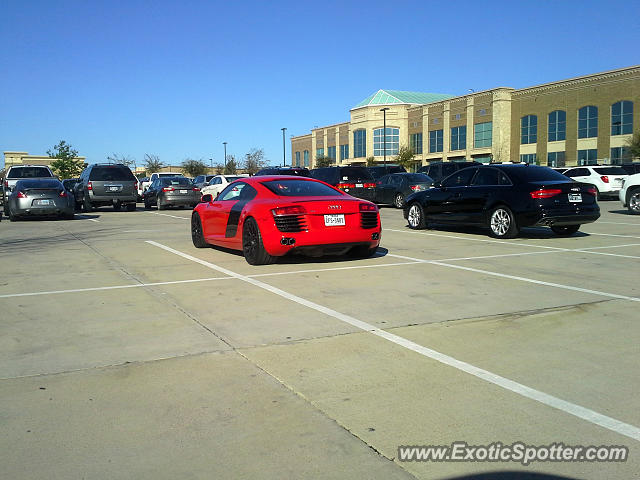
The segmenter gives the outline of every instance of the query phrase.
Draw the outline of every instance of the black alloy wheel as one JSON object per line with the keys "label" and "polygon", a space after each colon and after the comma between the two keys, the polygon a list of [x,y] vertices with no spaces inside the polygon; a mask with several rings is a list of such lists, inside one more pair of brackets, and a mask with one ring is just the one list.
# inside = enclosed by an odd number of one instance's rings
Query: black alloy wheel
{"label": "black alloy wheel", "polygon": [[191,218],[191,233],[193,245],[197,248],[204,248],[208,247],[208,243],[204,240],[202,225],[200,217],[198,213],[194,212]]}
{"label": "black alloy wheel", "polygon": [[276,258],[272,256],[265,250],[261,234],[258,226],[255,220],[251,217],[246,219],[243,226],[242,243],[244,256],[247,262],[252,265],[264,265],[273,263]]}

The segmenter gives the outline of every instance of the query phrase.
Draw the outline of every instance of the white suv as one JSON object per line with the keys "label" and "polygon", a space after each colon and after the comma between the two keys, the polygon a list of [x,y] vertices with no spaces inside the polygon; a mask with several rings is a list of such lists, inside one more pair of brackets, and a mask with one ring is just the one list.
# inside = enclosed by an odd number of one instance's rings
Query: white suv
{"label": "white suv", "polygon": [[563,172],[563,175],[571,178],[575,181],[592,184],[597,188],[598,198],[605,197],[609,197],[616,198],[625,178],[629,175],[622,167],[616,166],[579,166],[570,168]]}
{"label": "white suv", "polygon": [[628,208],[629,212],[633,214],[640,214],[640,173],[636,174],[630,175],[623,181],[623,185],[619,193],[619,198],[623,205]]}

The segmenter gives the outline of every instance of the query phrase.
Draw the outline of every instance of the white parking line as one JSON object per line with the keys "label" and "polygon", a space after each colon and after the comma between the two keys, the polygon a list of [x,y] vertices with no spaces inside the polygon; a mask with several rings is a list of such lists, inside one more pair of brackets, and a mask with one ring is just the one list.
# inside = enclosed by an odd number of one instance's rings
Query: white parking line
{"label": "white parking line", "polygon": [[601,236],[617,237],[624,238],[629,238],[640,239],[640,236],[623,235],[617,234],[609,234],[599,233],[583,232],[590,234],[588,235]]}
{"label": "white parking line", "polygon": [[[618,299],[640,302],[640,298],[627,296],[611,293],[577,287],[532,279],[524,277],[515,276],[506,274],[452,264],[448,264],[438,260],[423,260],[411,257],[393,254],[388,254],[388,256],[407,260],[420,261],[423,263],[437,265],[479,273],[514,280],[557,288],[575,291]],[[595,252],[584,252],[587,253],[597,253]]]}
{"label": "white parking line", "polygon": [[157,212],[145,212],[151,214],[163,216],[180,219],[185,220],[190,220],[190,217],[177,216],[168,214],[165,214]]}
{"label": "white parking line", "polygon": [[561,399],[474,366],[380,329],[372,325],[329,308],[310,301],[250,277],[236,273],[227,269],[153,241],[147,241],[147,243],[184,258],[248,283],[304,306],[325,314],[364,331],[385,339],[419,354],[472,375],[509,391],[570,414],[591,423],[636,440],[640,442],[640,428],[620,421],[573,403]]}

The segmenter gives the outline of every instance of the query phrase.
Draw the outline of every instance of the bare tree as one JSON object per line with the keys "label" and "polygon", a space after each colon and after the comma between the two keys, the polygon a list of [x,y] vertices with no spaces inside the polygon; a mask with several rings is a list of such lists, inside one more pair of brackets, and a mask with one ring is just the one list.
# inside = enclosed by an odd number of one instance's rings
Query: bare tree
{"label": "bare tree", "polygon": [[144,166],[147,173],[150,174],[157,172],[165,166],[163,162],[161,162],[158,156],[153,154],[145,154]]}
{"label": "bare tree", "polygon": [[263,149],[257,149],[253,148],[250,152],[245,155],[244,169],[251,175],[253,175],[267,164],[264,158],[264,153]]}
{"label": "bare tree", "polygon": [[134,166],[135,169],[137,166],[135,159],[128,155],[121,155],[114,153],[108,157],[107,155],[107,160],[112,163],[123,164],[129,167]]}

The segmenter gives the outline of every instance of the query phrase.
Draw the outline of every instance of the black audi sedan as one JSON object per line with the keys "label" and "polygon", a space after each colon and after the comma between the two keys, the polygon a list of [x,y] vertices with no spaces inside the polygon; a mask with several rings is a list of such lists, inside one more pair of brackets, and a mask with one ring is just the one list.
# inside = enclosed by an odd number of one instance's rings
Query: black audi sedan
{"label": "black audi sedan", "polygon": [[599,218],[600,212],[596,199],[597,191],[593,185],[573,181],[567,177],[547,167],[517,164],[475,166],[463,169],[434,184],[434,188],[412,194],[405,200],[404,215],[411,229],[424,229],[430,223],[465,225],[488,227],[491,235],[497,238],[514,238],[522,227],[549,226],[553,232],[559,235],[569,235],[578,231],[581,224],[593,222]]}

